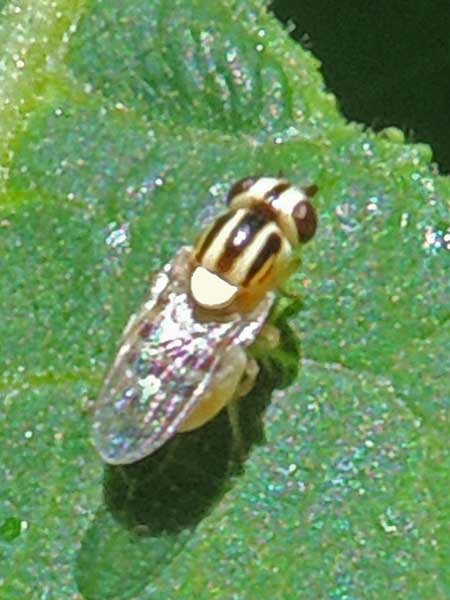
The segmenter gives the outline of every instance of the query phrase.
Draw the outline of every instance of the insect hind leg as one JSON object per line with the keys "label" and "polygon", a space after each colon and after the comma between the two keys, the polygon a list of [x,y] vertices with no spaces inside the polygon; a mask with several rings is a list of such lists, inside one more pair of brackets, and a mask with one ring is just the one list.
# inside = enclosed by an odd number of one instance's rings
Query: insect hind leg
{"label": "insect hind leg", "polygon": [[255,359],[247,355],[247,362],[245,370],[237,387],[235,395],[227,405],[227,411],[232,433],[232,453],[237,463],[243,463],[247,453],[247,445],[243,437],[240,416],[240,399],[248,394],[253,388],[259,372],[259,365]]}

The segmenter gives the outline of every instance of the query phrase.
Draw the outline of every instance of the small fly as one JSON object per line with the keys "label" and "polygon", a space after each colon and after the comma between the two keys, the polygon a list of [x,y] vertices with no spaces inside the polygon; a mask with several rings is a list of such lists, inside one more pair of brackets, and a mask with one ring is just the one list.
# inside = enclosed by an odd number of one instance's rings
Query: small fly
{"label": "small fly", "polygon": [[277,338],[267,321],[278,290],[299,266],[299,247],[313,237],[318,221],[310,199],[317,190],[316,186],[297,188],[282,178],[248,177],[233,185],[228,195],[228,210],[214,221],[200,236],[194,247],[183,247],[157,276],[140,310],[132,316],[124,332],[120,348],[96,404],[93,429],[94,444],[104,461],[111,464],[133,463],[153,453],[176,433],[189,431],[202,426],[227,406],[233,428],[238,429],[232,409],[236,400],[251,391],[259,368],[247,349],[260,337]]}

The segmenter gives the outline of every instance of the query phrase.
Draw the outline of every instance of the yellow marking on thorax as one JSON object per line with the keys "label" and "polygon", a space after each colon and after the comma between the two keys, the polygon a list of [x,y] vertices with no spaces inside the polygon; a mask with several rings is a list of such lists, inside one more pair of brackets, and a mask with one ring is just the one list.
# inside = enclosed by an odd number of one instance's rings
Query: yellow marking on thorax
{"label": "yellow marking on thorax", "polygon": [[265,195],[271,190],[278,184],[282,182],[283,180],[277,178],[265,177],[261,177],[243,194],[253,197],[257,199],[264,199]]}
{"label": "yellow marking on thorax", "polygon": [[242,219],[246,213],[246,209],[238,209],[231,219],[225,224],[207,249],[201,260],[202,265],[213,272],[216,270],[216,264],[222,253],[226,243],[232,231]]}
{"label": "yellow marking on thorax", "polygon": [[226,279],[231,283],[235,285],[241,285],[245,279],[249,270],[263,248],[269,236],[273,233],[278,233],[282,238],[282,234],[275,222],[269,222],[257,233],[249,245],[244,249],[243,253],[236,258],[232,267],[226,274]]}

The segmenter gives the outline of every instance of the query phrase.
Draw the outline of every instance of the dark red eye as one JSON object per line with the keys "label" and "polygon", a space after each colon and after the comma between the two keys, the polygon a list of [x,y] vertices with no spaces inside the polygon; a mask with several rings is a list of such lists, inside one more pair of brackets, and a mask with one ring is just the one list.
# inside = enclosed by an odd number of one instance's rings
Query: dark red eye
{"label": "dark red eye", "polygon": [[227,197],[227,204],[229,205],[234,197],[238,195],[247,191],[260,177],[254,176],[250,176],[240,180],[233,185],[230,190]]}
{"label": "dark red eye", "polygon": [[303,244],[309,241],[313,237],[317,227],[317,218],[315,210],[312,204],[307,199],[298,203],[294,209],[292,215],[296,225],[299,242]]}

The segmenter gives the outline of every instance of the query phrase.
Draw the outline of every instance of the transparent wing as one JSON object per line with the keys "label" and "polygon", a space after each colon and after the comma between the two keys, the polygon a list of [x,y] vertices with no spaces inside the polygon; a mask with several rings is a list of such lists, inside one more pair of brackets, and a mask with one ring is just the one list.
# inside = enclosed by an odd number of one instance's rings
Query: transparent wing
{"label": "transparent wing", "polygon": [[237,344],[246,346],[253,342],[266,320],[274,298],[270,294],[251,314],[235,316],[227,322],[200,321],[196,319],[192,302],[188,293],[188,269],[190,248],[183,248],[158,276],[147,300],[137,315],[132,318],[126,329],[120,349],[96,405],[93,430],[94,443],[104,460],[112,464],[122,464],[134,462],[153,452],[174,434],[199,401],[209,389],[225,349]]}

